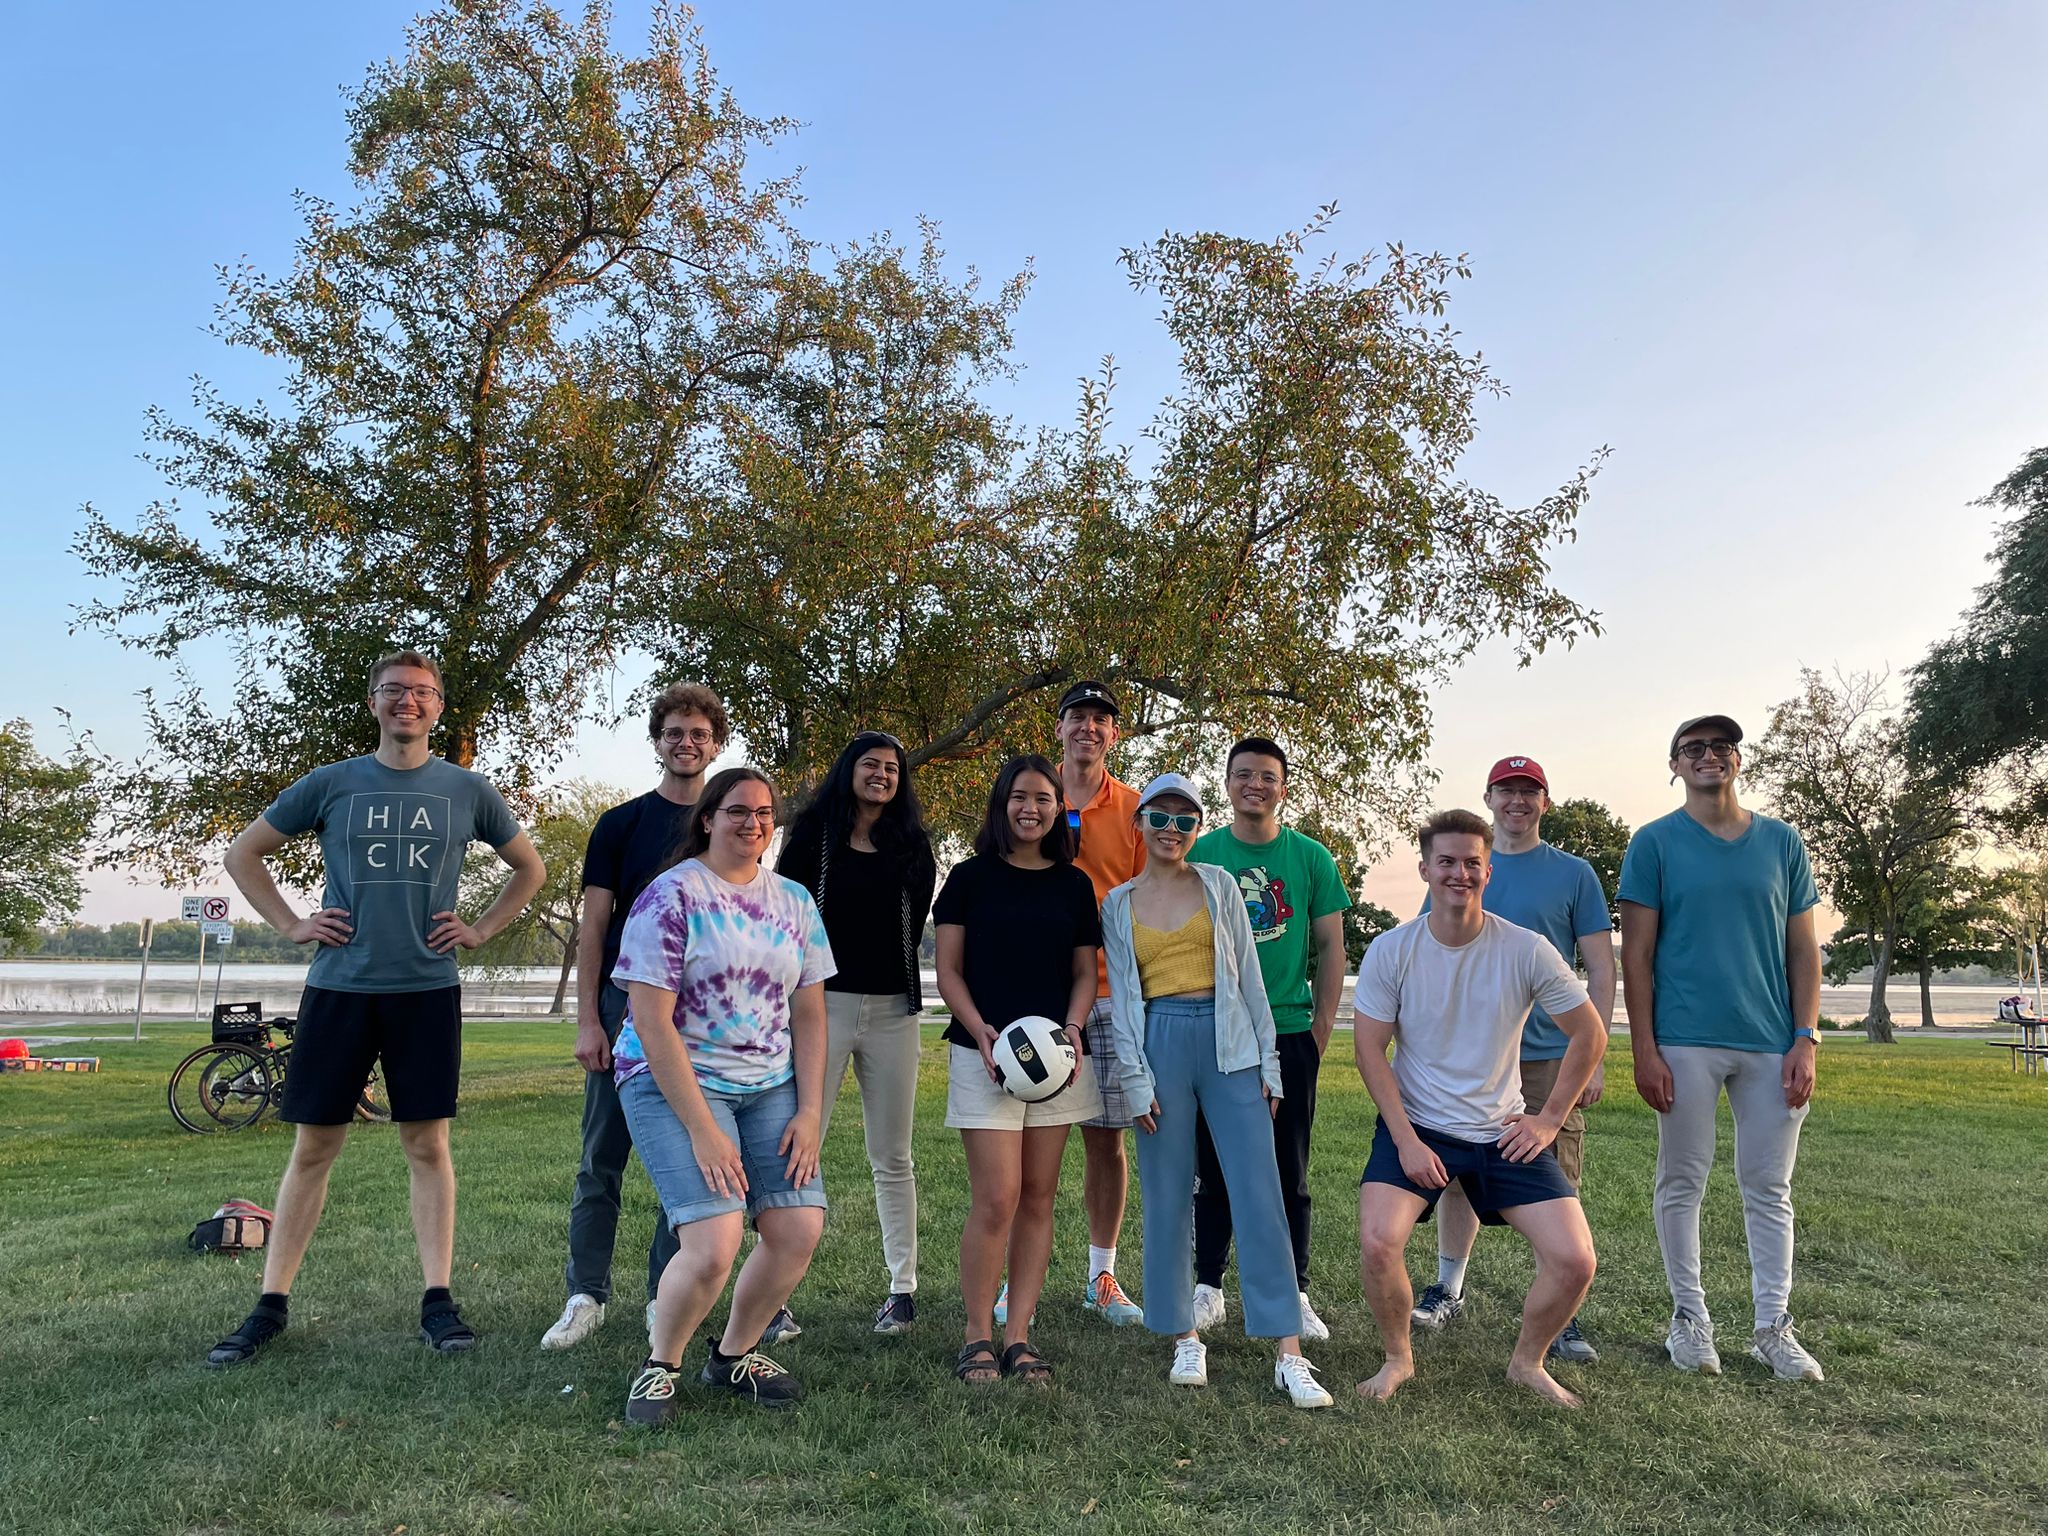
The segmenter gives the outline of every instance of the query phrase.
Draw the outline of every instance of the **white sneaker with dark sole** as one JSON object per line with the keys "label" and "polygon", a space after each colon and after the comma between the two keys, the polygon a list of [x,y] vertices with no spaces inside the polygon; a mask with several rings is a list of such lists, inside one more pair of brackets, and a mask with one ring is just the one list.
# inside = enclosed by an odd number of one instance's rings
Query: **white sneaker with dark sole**
{"label": "white sneaker with dark sole", "polygon": [[586,1293],[578,1293],[569,1297],[562,1314],[543,1335],[539,1346],[544,1350],[563,1350],[571,1348],[587,1339],[603,1323],[607,1306]]}

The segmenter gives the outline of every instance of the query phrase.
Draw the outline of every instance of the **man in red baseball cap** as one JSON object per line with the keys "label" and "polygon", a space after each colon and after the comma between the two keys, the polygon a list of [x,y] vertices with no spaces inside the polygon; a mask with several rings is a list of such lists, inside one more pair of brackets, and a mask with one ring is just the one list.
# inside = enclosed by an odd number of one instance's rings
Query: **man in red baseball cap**
{"label": "man in red baseball cap", "polygon": [[[1481,897],[1483,910],[1543,935],[1567,959],[1576,953],[1586,975],[1588,992],[1604,1026],[1612,1022],[1616,974],[1611,917],[1597,874],[1588,862],[1542,841],[1540,822],[1551,806],[1546,773],[1533,757],[1513,755],[1497,760],[1486,779],[1485,803],[1492,816],[1492,876]],[[1415,1324],[1439,1330],[1462,1313],[1465,1273],[1480,1224],[1460,1186],[1453,1184],[1438,1205],[1439,1276],[1419,1300],[1412,1315]],[[1524,1100],[1533,1105],[1547,1101],[1569,1042],[1564,1033],[1540,1005],[1533,1007],[1524,1028],[1520,1065]],[[1576,1191],[1581,1180],[1585,1126],[1584,1109],[1602,1096],[1605,1072],[1599,1066],[1553,1142],[1559,1168]],[[1598,1359],[1574,1317],[1550,1347],[1550,1358],[1584,1365]]]}

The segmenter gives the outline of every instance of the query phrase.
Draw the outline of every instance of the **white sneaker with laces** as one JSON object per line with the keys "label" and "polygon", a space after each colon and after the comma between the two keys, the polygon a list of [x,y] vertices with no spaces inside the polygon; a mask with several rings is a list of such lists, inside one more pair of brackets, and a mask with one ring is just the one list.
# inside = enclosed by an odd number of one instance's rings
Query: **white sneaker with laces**
{"label": "white sneaker with laces", "polygon": [[1220,1325],[1224,1320],[1226,1309],[1225,1297],[1220,1288],[1198,1283],[1194,1288],[1192,1306],[1192,1325],[1197,1329],[1211,1329]]}
{"label": "white sneaker with laces", "polygon": [[1313,1341],[1327,1341],[1330,1337],[1330,1329],[1314,1310],[1307,1294],[1304,1290],[1299,1296],[1301,1316],[1299,1332],[1302,1339]]}
{"label": "white sneaker with laces", "polygon": [[1313,1373],[1315,1369],[1302,1355],[1282,1354],[1276,1359],[1274,1375],[1275,1388],[1288,1394],[1294,1407],[1302,1409],[1318,1409],[1332,1406],[1332,1395],[1316,1381]]}
{"label": "white sneaker with laces", "polygon": [[1667,1336],[1666,1347],[1674,1365],[1681,1370],[1710,1375],[1721,1375],[1722,1365],[1715,1346],[1712,1321],[1680,1308],[1673,1314]]}
{"label": "white sneaker with laces", "polygon": [[1789,1314],[1781,1314],[1773,1325],[1755,1330],[1749,1352],[1756,1359],[1769,1365],[1776,1379],[1824,1381],[1824,1374],[1819,1363],[1798,1340]]}
{"label": "white sneaker with laces", "polygon": [[1206,1370],[1206,1348],[1196,1336],[1176,1339],[1169,1379],[1175,1385],[1194,1387],[1206,1387],[1208,1380]]}
{"label": "white sneaker with laces", "polygon": [[545,1350],[564,1350],[580,1344],[604,1322],[606,1306],[588,1294],[577,1293],[570,1296],[561,1315],[542,1337],[540,1347]]}

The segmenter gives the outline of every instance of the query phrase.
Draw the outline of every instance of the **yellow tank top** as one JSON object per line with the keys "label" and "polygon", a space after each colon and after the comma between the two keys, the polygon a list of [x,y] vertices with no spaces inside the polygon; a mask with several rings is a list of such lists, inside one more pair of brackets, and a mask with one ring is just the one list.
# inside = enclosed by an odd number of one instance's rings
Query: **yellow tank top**
{"label": "yellow tank top", "polygon": [[1147,999],[1213,991],[1216,984],[1213,925],[1205,902],[1184,924],[1169,933],[1132,920],[1133,948],[1140,974],[1142,995]]}

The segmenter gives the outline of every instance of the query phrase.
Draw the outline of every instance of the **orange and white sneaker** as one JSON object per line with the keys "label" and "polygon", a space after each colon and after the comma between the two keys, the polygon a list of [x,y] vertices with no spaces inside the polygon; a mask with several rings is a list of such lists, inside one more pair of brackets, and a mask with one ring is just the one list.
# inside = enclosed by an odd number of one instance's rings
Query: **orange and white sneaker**
{"label": "orange and white sneaker", "polygon": [[1088,1286],[1084,1295],[1084,1308],[1103,1317],[1113,1325],[1120,1326],[1141,1322],[1143,1318],[1142,1308],[1128,1297],[1112,1272],[1106,1270],[1097,1274]]}

